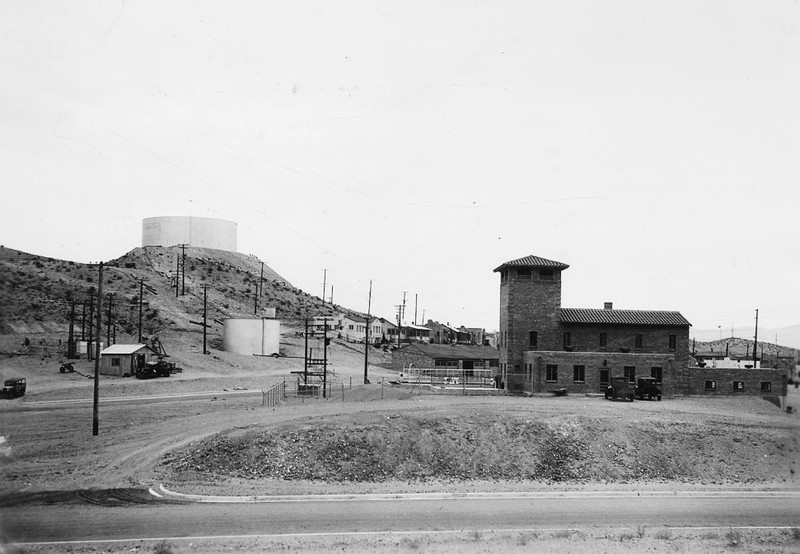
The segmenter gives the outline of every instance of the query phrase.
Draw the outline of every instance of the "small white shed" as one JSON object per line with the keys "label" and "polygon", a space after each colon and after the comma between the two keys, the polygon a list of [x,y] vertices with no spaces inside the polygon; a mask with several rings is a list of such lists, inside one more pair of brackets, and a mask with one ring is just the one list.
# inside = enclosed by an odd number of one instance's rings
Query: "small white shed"
{"label": "small white shed", "polygon": [[148,346],[143,344],[115,344],[101,351],[99,368],[101,374],[105,375],[120,376],[124,374],[134,375],[137,368],[144,367],[146,363],[157,358],[159,354],[155,350]]}

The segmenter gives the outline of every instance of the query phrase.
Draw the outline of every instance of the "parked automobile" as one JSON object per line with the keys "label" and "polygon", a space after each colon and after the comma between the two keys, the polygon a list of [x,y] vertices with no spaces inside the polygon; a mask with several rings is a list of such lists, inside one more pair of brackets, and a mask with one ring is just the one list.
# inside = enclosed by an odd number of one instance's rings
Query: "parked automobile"
{"label": "parked automobile", "polygon": [[135,376],[140,379],[145,379],[161,377],[169,377],[175,368],[175,364],[167,362],[160,358],[158,361],[147,362],[144,366],[136,369]]}
{"label": "parked automobile", "polygon": [[611,379],[611,383],[607,388],[605,394],[605,399],[616,400],[620,399],[628,401],[634,401],[635,391],[633,384],[629,381],[627,377],[615,377]]}
{"label": "parked automobile", "polygon": [[24,395],[26,391],[26,378],[11,378],[4,381],[2,392],[2,396],[10,398],[13,398]]}
{"label": "parked automobile", "polygon": [[643,401],[645,397],[649,400],[656,398],[659,402],[662,397],[662,390],[657,386],[655,378],[649,377],[651,378],[639,378],[637,381],[637,385],[635,389],[635,396]]}

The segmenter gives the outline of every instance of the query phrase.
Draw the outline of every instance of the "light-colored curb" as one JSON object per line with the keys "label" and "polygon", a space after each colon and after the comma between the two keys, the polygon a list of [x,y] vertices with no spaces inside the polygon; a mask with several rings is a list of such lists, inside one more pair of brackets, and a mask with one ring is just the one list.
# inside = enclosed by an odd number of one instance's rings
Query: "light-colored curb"
{"label": "light-colored curb", "polygon": [[240,496],[186,494],[169,490],[160,483],[155,490],[151,487],[148,491],[155,497],[199,503],[269,503],[302,502],[381,501],[481,499],[536,499],[553,498],[576,499],[636,497],[677,497],[750,498],[800,498],[800,491],[573,491],[551,492],[498,492],[476,493],[408,493],[386,494],[338,494],[316,495],[262,495]]}

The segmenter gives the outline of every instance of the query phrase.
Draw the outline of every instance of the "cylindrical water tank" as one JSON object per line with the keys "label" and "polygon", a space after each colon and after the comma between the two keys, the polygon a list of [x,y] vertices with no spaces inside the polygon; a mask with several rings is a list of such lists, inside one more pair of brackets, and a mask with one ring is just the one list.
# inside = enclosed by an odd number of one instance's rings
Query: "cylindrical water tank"
{"label": "cylindrical water tank", "polygon": [[268,355],[279,354],[280,330],[280,321],[276,319],[258,318],[231,318],[223,320],[223,351],[246,355]]}
{"label": "cylindrical water tank", "polygon": [[172,246],[180,244],[203,248],[211,248],[235,252],[237,251],[237,223],[214,218],[183,216],[163,216],[157,217],[145,218],[142,223],[142,246]]}

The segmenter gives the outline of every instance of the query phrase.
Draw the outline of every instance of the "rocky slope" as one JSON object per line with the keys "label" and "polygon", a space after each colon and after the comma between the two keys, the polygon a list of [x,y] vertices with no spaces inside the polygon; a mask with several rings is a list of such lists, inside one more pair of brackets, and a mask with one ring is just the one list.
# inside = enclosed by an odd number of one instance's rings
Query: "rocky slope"
{"label": "rocky slope", "polygon": [[[107,308],[112,303],[112,325],[116,325],[117,343],[138,338],[139,294],[143,287],[143,336],[178,334],[201,336],[202,328],[195,323],[202,321],[204,287],[207,287],[208,320],[218,322],[227,317],[257,317],[265,314],[265,308],[275,308],[277,317],[283,319],[322,316],[345,312],[357,313],[340,306],[323,305],[322,300],[294,287],[271,268],[253,256],[219,250],[189,247],[185,251],[185,274],[176,279],[178,260],[184,253],[179,247],[146,247],[134,249],[120,257],[104,264],[103,289],[103,335],[106,334],[108,319]],[[76,335],[88,334],[98,282],[98,266],[39,256],[0,246],[0,296],[3,308],[0,318],[0,335],[41,335],[66,339],[71,316],[74,322]],[[258,288],[258,305],[256,310],[256,292]]]}

